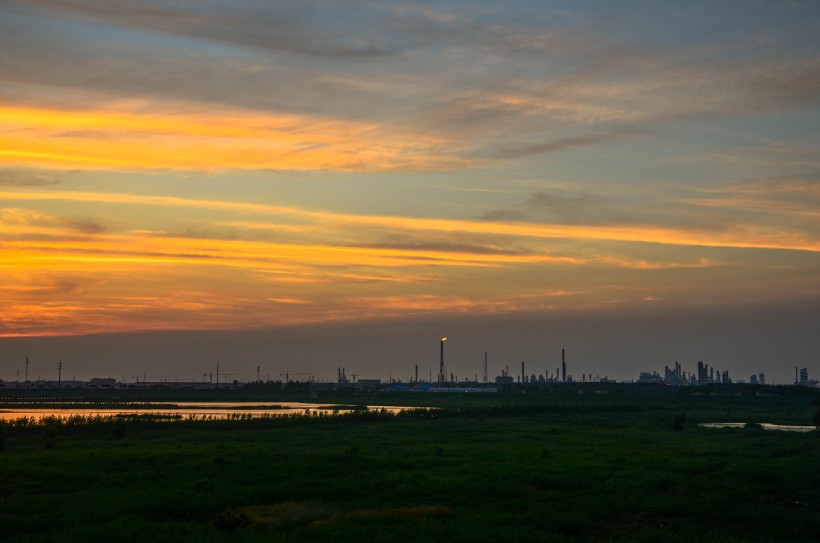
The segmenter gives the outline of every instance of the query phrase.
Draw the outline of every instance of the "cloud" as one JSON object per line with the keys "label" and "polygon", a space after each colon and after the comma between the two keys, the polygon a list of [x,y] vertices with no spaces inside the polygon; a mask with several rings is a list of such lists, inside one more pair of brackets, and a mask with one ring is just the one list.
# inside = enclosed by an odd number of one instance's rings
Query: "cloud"
{"label": "cloud", "polygon": [[53,224],[57,221],[54,216],[48,213],[23,208],[17,207],[12,208],[0,208],[0,223],[8,226],[15,225],[28,225]]}
{"label": "cloud", "polygon": [[480,245],[469,243],[440,242],[434,241],[420,242],[414,243],[408,240],[403,241],[363,244],[357,245],[364,248],[417,251],[426,251],[454,253],[515,256],[534,255],[532,251],[517,250],[507,247]]}
{"label": "cloud", "polygon": [[74,233],[89,235],[103,233],[107,228],[97,221],[85,218],[66,218],[57,216],[50,213],[22,208],[0,208],[0,225],[4,226],[6,237],[18,232],[35,236],[41,240],[55,236],[66,235],[65,229],[69,230],[72,237]]}
{"label": "cloud", "polygon": [[[640,222],[634,213],[628,213],[626,207],[615,198],[599,192],[595,193],[569,189],[553,189],[541,190],[530,195],[524,202],[513,208],[507,208],[489,211],[482,214],[479,220],[494,221],[530,222],[542,223],[581,224],[618,224]],[[642,222],[652,222],[644,218]]]}
{"label": "cloud", "polygon": [[375,215],[360,215],[253,203],[190,199],[177,197],[106,193],[74,192],[33,193],[0,191],[0,200],[33,201],[94,202],[112,204],[125,204],[215,210],[295,217],[318,222],[328,227],[377,227],[382,229],[409,232],[467,233],[505,237],[614,241],[716,247],[778,249],[815,252],[820,251],[820,239],[801,232],[779,230],[776,224],[770,226],[742,223],[729,225],[720,232],[701,227],[667,226],[661,223],[653,224],[548,224],[528,222],[495,223],[490,221]]}
{"label": "cloud", "polygon": [[98,234],[106,231],[107,228],[95,220],[80,218],[71,218],[69,219],[64,219],[60,221],[64,226],[72,230],[85,234]]}
{"label": "cloud", "polygon": [[326,24],[327,17],[336,24],[345,19],[350,24],[356,22],[346,9],[327,4],[321,11],[330,13],[315,13],[316,9],[306,2],[299,5],[280,5],[271,2],[265,3],[241,1],[189,4],[147,1],[136,3],[124,0],[112,0],[102,4],[79,2],[71,0],[34,0],[17,3],[30,8],[39,8],[62,14],[88,18],[136,29],[268,51],[277,51],[317,57],[369,57],[387,54],[357,32],[338,32],[333,25]]}
{"label": "cloud", "polygon": [[20,173],[0,170],[0,186],[33,187],[58,185],[60,181],[54,178],[37,174]]}
{"label": "cloud", "polygon": [[749,100],[757,105],[766,104],[773,109],[790,108],[797,108],[816,105],[820,100],[820,58],[787,61],[779,60],[775,62],[770,62],[761,67],[756,67],[755,73],[749,77]]}
{"label": "cloud", "polygon": [[[775,49],[750,46],[752,29],[733,41],[719,37],[680,44],[654,43],[638,32],[632,41],[612,29],[618,25],[596,13],[577,9],[553,14],[537,8],[501,9],[491,4],[468,10],[409,3],[391,5],[327,2],[297,3],[196,3],[124,2],[87,3],[66,0],[6,3],[7,22],[0,33],[0,47],[19,54],[0,56],[0,97],[9,105],[37,105],[40,109],[96,111],[103,102],[108,111],[126,109],[171,124],[181,115],[199,112],[202,128],[219,126],[219,120],[203,112],[218,111],[234,117],[242,112],[272,121],[282,117],[298,118],[300,145],[279,152],[280,133],[260,131],[250,143],[233,135],[230,154],[215,130],[182,149],[187,160],[162,159],[150,149],[158,134],[116,125],[76,126],[72,123],[47,134],[52,148],[43,156],[19,147],[13,158],[20,165],[102,168],[214,169],[215,164],[190,158],[211,156],[214,147],[225,154],[218,162],[230,168],[241,162],[252,168],[376,171],[459,169],[618,142],[656,132],[658,126],[695,118],[748,115],[810,107],[818,97],[820,60],[800,44],[800,31],[781,40]],[[127,160],[111,139],[124,138],[123,146],[145,146],[141,160]],[[735,28],[735,11],[723,9],[716,24]],[[61,136],[65,140],[86,140],[85,148],[50,141]],[[628,24],[632,21],[616,9],[611,16]],[[319,152],[322,145],[348,160]],[[767,27],[758,29],[760,37],[775,32]],[[186,144],[180,134],[172,134],[177,143]],[[44,127],[32,122],[24,131]],[[697,13],[687,12],[693,26]],[[334,142],[325,141],[332,127]],[[124,39],[109,40],[117,31]]]}
{"label": "cloud", "polygon": [[[439,152],[440,140],[394,129],[389,126],[359,122],[335,121],[289,115],[255,115],[241,111],[212,110],[205,112],[180,112],[170,115],[125,110],[95,111],[57,110],[0,106],[0,127],[24,128],[24,132],[6,136],[0,133],[0,162],[15,165],[34,164],[47,168],[80,168],[92,170],[212,170],[216,169],[377,171],[447,169],[467,166],[467,159]],[[79,126],[87,127],[68,138],[64,129]]]}
{"label": "cloud", "polygon": [[767,225],[778,224],[783,228],[798,229],[814,235],[820,235],[820,227],[817,222],[820,217],[820,182],[803,176],[790,176],[783,178],[777,178],[733,184],[725,187],[701,189],[696,196],[686,201],[689,205],[745,213],[753,213],[758,216],[760,222]]}
{"label": "cloud", "polygon": [[493,158],[505,159],[509,159],[549,153],[604,143],[631,139],[643,134],[643,131],[634,130],[630,131],[595,133],[547,142],[524,144],[513,146],[505,147],[498,150]]}

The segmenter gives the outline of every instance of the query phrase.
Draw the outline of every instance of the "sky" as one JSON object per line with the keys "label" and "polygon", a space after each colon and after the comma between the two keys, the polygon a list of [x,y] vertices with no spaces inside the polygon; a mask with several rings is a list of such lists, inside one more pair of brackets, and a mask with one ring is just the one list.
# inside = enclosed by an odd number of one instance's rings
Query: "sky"
{"label": "sky", "polygon": [[447,335],[447,370],[464,377],[483,372],[483,352],[489,351],[491,377],[524,361],[538,374],[553,372],[562,347],[572,354],[571,372],[626,380],[680,361],[691,372],[700,359],[741,379],[762,371],[778,382],[792,382],[795,365],[820,375],[820,10],[817,1],[464,1],[285,1],[259,0],[156,1],[0,0],[0,379],[15,380],[28,355],[38,378],[53,378],[58,359],[77,378],[97,376],[201,379],[218,361],[240,381],[287,371],[331,380],[340,365],[365,377],[400,378],[437,371],[439,338]]}

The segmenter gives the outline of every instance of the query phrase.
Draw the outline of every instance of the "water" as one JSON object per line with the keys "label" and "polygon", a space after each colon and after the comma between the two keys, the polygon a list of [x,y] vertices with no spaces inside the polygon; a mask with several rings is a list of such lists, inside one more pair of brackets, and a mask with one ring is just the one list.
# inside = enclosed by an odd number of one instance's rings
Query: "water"
{"label": "water", "polygon": [[[761,428],[764,430],[771,430],[797,432],[808,432],[816,430],[814,426],[778,425],[780,424],[760,423]],[[701,423],[699,426],[710,428],[744,428],[747,423],[737,422],[728,422],[726,423]]]}
{"label": "water", "polygon": [[[25,417],[39,420],[46,417],[100,416],[151,414],[193,416],[200,418],[225,419],[239,414],[255,418],[276,415],[304,415],[306,410],[343,413],[354,411],[363,407],[347,405],[292,402],[273,403],[267,402],[177,402],[166,407],[161,405],[142,406],[138,404],[130,404],[122,407],[86,408],[43,408],[29,407],[0,409],[0,420],[11,420]],[[367,406],[367,410],[383,410],[393,413],[409,408],[398,406]]]}

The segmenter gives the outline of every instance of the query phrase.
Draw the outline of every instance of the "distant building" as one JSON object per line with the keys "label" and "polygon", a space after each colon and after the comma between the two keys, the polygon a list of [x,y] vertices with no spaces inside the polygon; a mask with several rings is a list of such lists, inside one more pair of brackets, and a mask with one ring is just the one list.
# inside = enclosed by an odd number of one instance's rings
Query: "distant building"
{"label": "distant building", "polygon": [[[808,368],[800,368],[799,373],[799,380],[795,384],[800,386],[813,387],[817,387],[820,383],[817,379],[809,379]],[[795,368],[796,372],[797,377],[797,368]]]}
{"label": "distant building", "polygon": [[365,389],[376,389],[380,387],[381,383],[381,379],[358,379],[356,384],[358,388]]}
{"label": "distant building", "polygon": [[656,372],[641,372],[639,375],[638,382],[641,383],[659,383],[657,384],[663,383],[663,379],[662,379],[661,375]]}
{"label": "distant building", "polygon": [[699,361],[697,365],[697,383],[701,385],[707,384],[708,380],[708,366],[701,361]]}
{"label": "distant building", "polygon": [[117,383],[116,379],[112,378],[90,378],[89,386],[93,388],[112,388],[116,387]]}
{"label": "distant building", "polygon": [[676,361],[675,366],[672,370],[667,366],[665,366],[664,371],[664,377],[663,382],[669,385],[675,386],[679,386],[685,383],[683,378],[682,380],[682,369],[680,363]]}

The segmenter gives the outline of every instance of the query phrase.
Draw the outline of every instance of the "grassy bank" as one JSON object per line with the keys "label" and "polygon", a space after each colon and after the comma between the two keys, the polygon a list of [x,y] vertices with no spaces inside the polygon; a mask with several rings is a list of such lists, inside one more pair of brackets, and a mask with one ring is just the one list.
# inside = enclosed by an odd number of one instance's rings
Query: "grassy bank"
{"label": "grassy bank", "polygon": [[697,421],[743,420],[808,424],[814,409],[809,398],[771,398],[545,395],[525,397],[435,397],[425,403],[446,404],[444,416],[353,416],[340,418],[216,421],[181,424],[103,423],[68,429],[46,425],[6,431],[0,456],[0,539],[15,541],[83,541],[116,539],[120,541],[646,541],[813,541],[820,529],[820,440],[816,432],[808,434],[698,428]]}

